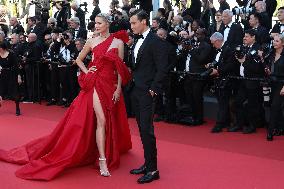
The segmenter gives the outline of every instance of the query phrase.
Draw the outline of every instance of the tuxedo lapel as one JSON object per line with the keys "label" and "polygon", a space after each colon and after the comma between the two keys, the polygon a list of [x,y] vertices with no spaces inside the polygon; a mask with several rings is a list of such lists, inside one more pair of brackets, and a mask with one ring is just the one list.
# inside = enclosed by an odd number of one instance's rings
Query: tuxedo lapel
{"label": "tuxedo lapel", "polygon": [[149,32],[149,33],[143,42],[139,49],[137,56],[135,67],[137,67],[140,62],[141,57],[146,46],[149,41],[152,37],[152,32]]}

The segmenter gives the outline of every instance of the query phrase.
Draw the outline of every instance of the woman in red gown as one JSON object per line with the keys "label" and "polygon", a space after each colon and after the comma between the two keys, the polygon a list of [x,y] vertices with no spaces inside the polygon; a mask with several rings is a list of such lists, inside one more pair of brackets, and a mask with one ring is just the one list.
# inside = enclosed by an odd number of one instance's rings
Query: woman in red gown
{"label": "woman in red gown", "polygon": [[[94,163],[99,166],[100,170],[102,176],[111,176],[107,168],[117,168],[119,164],[120,154],[128,151],[132,147],[130,134],[124,102],[121,97],[121,85],[127,83],[130,78],[130,74],[126,66],[122,61],[123,55],[123,42],[129,41],[126,32],[121,32],[114,34],[109,34],[109,25],[108,16],[104,14],[99,14],[96,18],[96,29],[100,36],[88,40],[76,62],[83,72],[79,77],[79,83],[81,87],[81,91],[56,127],[50,135],[35,140],[21,147],[18,147],[8,151],[0,150],[0,160],[25,165],[16,172],[16,176],[24,179],[43,180],[50,180],[67,168]],[[87,70],[82,61],[91,50],[93,54],[93,59],[90,63]]]}

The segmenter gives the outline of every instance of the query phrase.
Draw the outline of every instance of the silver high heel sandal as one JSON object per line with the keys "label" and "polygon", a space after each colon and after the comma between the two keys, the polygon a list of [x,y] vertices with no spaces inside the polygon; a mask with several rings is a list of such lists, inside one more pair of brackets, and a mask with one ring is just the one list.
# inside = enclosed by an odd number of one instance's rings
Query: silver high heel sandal
{"label": "silver high heel sandal", "polygon": [[[110,172],[108,170],[104,171],[100,169],[100,172],[101,176],[107,177],[111,176]],[[99,158],[99,161],[106,161],[106,158]]]}

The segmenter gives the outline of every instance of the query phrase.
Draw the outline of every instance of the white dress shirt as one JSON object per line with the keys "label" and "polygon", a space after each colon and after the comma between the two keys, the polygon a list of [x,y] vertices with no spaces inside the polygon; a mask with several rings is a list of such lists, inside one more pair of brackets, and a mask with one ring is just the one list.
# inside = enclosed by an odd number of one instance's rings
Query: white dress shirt
{"label": "white dress shirt", "polygon": [[140,48],[146,38],[150,31],[150,27],[149,29],[145,31],[142,35],[143,35],[143,38],[138,39],[138,40],[134,48],[134,52],[135,64],[136,62],[136,61],[138,54]]}
{"label": "white dress shirt", "polygon": [[228,27],[229,28],[225,28],[224,33],[224,42],[226,42],[228,38],[229,32],[231,28],[233,22],[232,21],[227,25]]}

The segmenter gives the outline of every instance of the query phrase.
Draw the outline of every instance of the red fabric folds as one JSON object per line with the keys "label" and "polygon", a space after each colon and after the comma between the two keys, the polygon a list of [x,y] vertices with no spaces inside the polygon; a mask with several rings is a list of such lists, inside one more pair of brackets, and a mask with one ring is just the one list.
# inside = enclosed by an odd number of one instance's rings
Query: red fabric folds
{"label": "red fabric folds", "polygon": [[65,114],[63,118],[58,124],[51,134],[32,141],[24,146],[18,147],[8,151],[0,150],[0,160],[25,165],[16,171],[16,176],[24,179],[43,180],[50,180],[54,178],[66,168],[84,165],[92,163],[98,165],[98,153],[95,136],[96,124],[96,119],[93,107],[93,92],[96,88],[103,109],[106,120],[106,156],[108,165],[110,169],[119,167],[120,154],[128,151],[132,147],[130,134],[123,97],[115,105],[111,98],[116,88],[117,80],[117,72],[121,75],[123,83],[126,84],[130,78],[130,74],[127,68],[118,56],[117,48],[108,50],[114,36],[112,36],[100,44],[93,50],[94,60],[89,66],[96,66],[98,70],[94,73],[82,74],[79,77],[79,82],[82,89]]}

